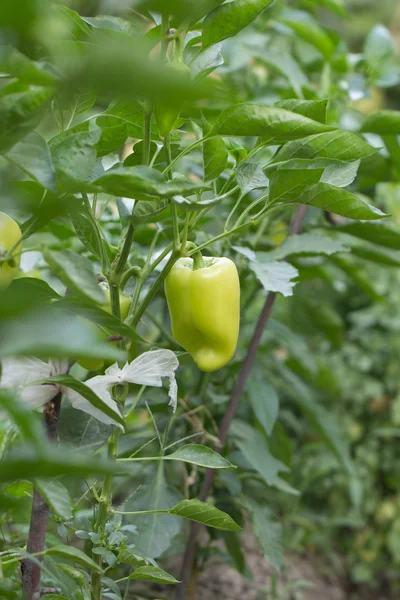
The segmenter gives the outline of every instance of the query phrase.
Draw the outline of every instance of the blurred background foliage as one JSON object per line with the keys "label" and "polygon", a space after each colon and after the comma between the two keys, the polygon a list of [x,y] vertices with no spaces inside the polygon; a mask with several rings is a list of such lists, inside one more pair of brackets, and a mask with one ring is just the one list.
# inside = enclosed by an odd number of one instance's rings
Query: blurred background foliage
{"label": "blurred background foliage", "polygon": [[[400,591],[400,401],[399,382],[400,338],[400,176],[398,159],[380,134],[367,133],[364,138],[381,152],[363,159],[351,190],[366,195],[390,217],[385,234],[392,243],[346,228],[350,222],[332,221],[315,208],[308,211],[304,228],[307,233],[323,233],[349,250],[332,256],[289,254],[289,262],[300,271],[300,279],[291,298],[279,296],[259,351],[256,373],[251,380],[232,429],[227,457],[240,467],[239,473],[221,473],[216,480],[213,499],[219,507],[236,516],[251,497],[258,507],[267,505],[274,517],[264,519],[253,509],[253,523],[265,540],[278,538],[274,548],[260,540],[268,560],[280,569],[284,548],[311,555],[319,554],[343,576],[351,598],[362,598],[368,590],[378,600],[383,589],[397,598]],[[149,34],[146,46],[136,44],[134,37],[119,40],[112,34],[128,24],[112,20],[103,29],[100,23],[90,51],[81,52],[81,43],[96,31],[95,15],[109,15],[129,19],[130,27],[145,31],[150,23],[131,11],[132,1],[97,0],[58,2],[86,18],[81,20],[63,8],[57,13],[38,0],[21,0],[17,15],[10,1],[0,6],[0,22],[7,24],[2,35],[19,34],[11,41],[26,55],[60,69],[62,76],[57,95],[38,129],[48,141],[59,135],[64,119],[76,134],[86,130],[82,122],[90,115],[97,153],[112,165],[128,136],[134,144],[130,165],[140,160],[142,116],[134,105],[143,95],[151,99],[162,93],[173,103],[184,93],[204,104],[204,113],[211,121],[227,104],[254,100],[270,105],[298,94],[309,100],[330,98],[327,121],[350,131],[358,131],[366,115],[383,108],[398,109],[400,100],[400,11],[397,0],[348,0],[348,17],[334,0],[323,2],[276,2],[272,11],[222,45],[223,62],[208,80],[193,88],[181,73],[173,77],[145,55],[153,43]],[[212,443],[266,294],[241,253],[224,241],[214,244],[214,255],[231,252],[241,269],[244,300],[242,333],[236,360],[226,369],[211,376],[200,374],[183,355],[179,386],[183,411],[171,426],[172,440],[205,430],[199,441]],[[99,263],[77,236],[70,218],[56,202],[54,182],[48,181],[47,205],[38,214],[41,226],[26,242],[21,275],[43,278],[60,295],[65,288],[44,259],[40,249],[71,250]],[[138,469],[133,479],[116,479],[115,496],[128,500],[127,511],[150,505],[154,480],[164,504],[172,505],[184,495],[196,496],[200,478],[198,471],[169,465],[163,473],[156,468]],[[154,536],[134,538],[136,525],[143,532],[151,519],[133,521],[127,536],[138,554],[154,558],[178,555],[184,547],[184,532],[173,516],[164,524],[154,523]],[[38,183],[14,182],[16,165],[0,162],[1,207],[27,223],[42,189]],[[60,439],[88,452],[101,449],[110,432],[106,426],[77,416],[73,408],[65,406],[60,423]],[[5,489],[17,501],[2,517],[4,547],[22,544],[28,528],[30,483],[19,482]],[[270,253],[285,240],[293,213],[284,208],[277,218],[240,240],[240,246]],[[120,456],[127,456],[146,443],[148,452],[157,452],[152,422],[143,407],[129,419],[128,433],[123,439]],[[170,335],[164,298],[158,298],[139,328],[139,333],[156,344],[178,350]],[[97,214],[112,254],[119,239],[124,208],[99,193]],[[74,520],[54,518],[49,539],[51,544],[90,527],[91,504],[74,509]],[[267,483],[251,465],[260,448],[258,435],[282,467],[278,477]],[[152,221],[139,224],[132,259],[141,266],[156,226]],[[165,394],[147,390],[144,395],[161,431],[168,430]],[[203,218],[195,242],[200,243],[212,234],[231,208],[230,204]],[[320,23],[316,44],[294,34],[288,21]],[[122,115],[124,107],[108,106],[116,91],[130,97],[129,126],[117,124],[111,115]],[[245,573],[238,537],[232,545],[225,537],[224,558]],[[202,153],[194,152],[182,164],[181,170],[196,180],[202,173]],[[250,140],[228,142],[231,164],[247,154]],[[65,194],[73,193],[77,164],[63,165]],[[213,533],[202,549],[201,563],[217,553],[212,542],[223,535]],[[68,591],[74,587],[51,561],[47,578],[58,577]],[[172,225],[160,206],[161,240],[168,239]],[[73,499],[85,493],[84,487],[72,478],[65,481]],[[199,122],[182,127],[186,144],[198,135]],[[17,433],[4,427],[2,447],[4,453]],[[132,341],[132,355],[144,349],[140,341]],[[82,347],[87,353],[92,343],[83,339]],[[184,56],[188,63],[192,50],[188,45]],[[273,150],[266,149],[263,156],[269,160]],[[166,164],[161,151],[158,165]],[[76,365],[77,378],[85,373]],[[140,494],[134,495],[139,482],[142,486]],[[63,351],[77,352],[76,345]]]}

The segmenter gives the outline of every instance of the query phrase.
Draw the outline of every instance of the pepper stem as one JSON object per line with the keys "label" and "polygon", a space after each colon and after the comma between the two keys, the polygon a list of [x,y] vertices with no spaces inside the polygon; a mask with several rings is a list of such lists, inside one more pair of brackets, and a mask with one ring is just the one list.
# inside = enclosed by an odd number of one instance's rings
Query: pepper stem
{"label": "pepper stem", "polygon": [[196,270],[201,269],[206,267],[204,260],[200,251],[193,253],[193,270]]}

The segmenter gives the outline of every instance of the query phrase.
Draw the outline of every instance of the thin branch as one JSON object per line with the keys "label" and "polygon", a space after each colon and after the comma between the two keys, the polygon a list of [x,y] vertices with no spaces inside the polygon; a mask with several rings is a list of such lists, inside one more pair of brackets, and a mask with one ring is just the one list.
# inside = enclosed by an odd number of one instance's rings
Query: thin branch
{"label": "thin branch", "polygon": [[[240,371],[220,427],[218,441],[214,448],[216,452],[222,453],[231,423],[237,409],[242,394],[249,376],[254,364],[257,351],[263,332],[271,314],[276,297],[276,293],[269,292],[253,333],[246,357],[243,363]],[[188,584],[192,570],[192,566],[196,555],[197,545],[197,538],[200,527],[200,524],[195,522],[191,524],[188,541],[183,559],[180,576],[181,581],[180,585],[176,588],[175,600],[184,600],[185,596],[185,589]],[[199,495],[199,500],[206,501],[214,479],[215,474],[215,470],[209,469],[207,472],[202,484]],[[301,205],[298,210],[290,231],[290,235],[295,235],[299,233],[307,208],[305,205]]]}
{"label": "thin branch", "polygon": [[[49,508],[36,489],[34,489],[29,533],[28,537],[27,550],[28,554],[36,554],[44,551],[45,544],[46,531],[49,517]],[[24,600],[33,600],[40,596],[40,586],[41,568],[39,563],[26,558],[21,562],[22,582],[23,596]],[[61,407],[61,402],[62,394],[58,393],[55,397],[45,405],[43,412],[43,418],[48,439],[55,443],[57,442],[58,428],[58,423]]]}

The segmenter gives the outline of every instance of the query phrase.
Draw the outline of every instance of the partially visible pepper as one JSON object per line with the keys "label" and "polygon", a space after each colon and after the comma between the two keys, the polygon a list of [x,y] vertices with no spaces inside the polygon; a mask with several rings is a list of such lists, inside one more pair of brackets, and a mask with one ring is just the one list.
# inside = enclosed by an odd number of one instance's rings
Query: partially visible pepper
{"label": "partially visible pepper", "polygon": [[194,258],[180,258],[165,279],[165,289],[171,320],[173,335],[177,342],[191,354],[198,367],[204,371],[214,371],[220,369],[229,362],[235,351],[238,339],[240,318],[240,282],[235,264],[229,258],[211,258],[202,256]]}
{"label": "partially visible pepper", "polygon": [[4,258],[13,247],[14,249],[9,260],[0,263],[0,290],[8,287],[16,276],[20,262],[20,256],[22,248],[22,244],[20,244],[14,248],[14,247],[21,237],[21,231],[19,225],[10,216],[3,212],[0,212],[0,258]]}

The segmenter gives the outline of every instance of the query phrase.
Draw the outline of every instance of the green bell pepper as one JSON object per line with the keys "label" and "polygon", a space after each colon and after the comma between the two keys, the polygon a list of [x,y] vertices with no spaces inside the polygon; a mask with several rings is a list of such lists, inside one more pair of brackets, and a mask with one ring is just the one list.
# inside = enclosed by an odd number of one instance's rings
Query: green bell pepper
{"label": "green bell pepper", "polygon": [[238,339],[240,318],[240,282],[235,264],[228,258],[211,258],[182,258],[177,261],[167,276],[165,282],[165,289],[171,320],[173,336],[180,345],[191,354],[198,367],[204,371],[214,371],[220,369],[229,362],[235,351]]}

